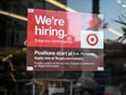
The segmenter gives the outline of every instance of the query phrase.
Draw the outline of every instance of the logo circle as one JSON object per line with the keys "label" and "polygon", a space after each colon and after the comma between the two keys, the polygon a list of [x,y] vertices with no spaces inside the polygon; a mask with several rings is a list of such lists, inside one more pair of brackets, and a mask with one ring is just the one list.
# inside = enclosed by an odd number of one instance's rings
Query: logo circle
{"label": "logo circle", "polygon": [[87,37],[87,43],[92,46],[95,46],[98,42],[99,39],[98,38],[96,34],[89,34]]}

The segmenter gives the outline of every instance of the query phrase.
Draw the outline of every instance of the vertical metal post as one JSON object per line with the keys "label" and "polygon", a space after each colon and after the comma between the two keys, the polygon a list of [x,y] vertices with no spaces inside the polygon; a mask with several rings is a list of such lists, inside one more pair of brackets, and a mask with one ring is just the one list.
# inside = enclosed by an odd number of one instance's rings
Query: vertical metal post
{"label": "vertical metal post", "polygon": [[101,13],[100,12],[100,0],[92,0],[92,13],[97,14]]}
{"label": "vertical metal post", "polygon": [[70,81],[70,95],[73,95],[73,81]]}
{"label": "vertical metal post", "polygon": [[33,80],[32,89],[32,95],[35,95],[35,80]]}
{"label": "vertical metal post", "polygon": [[16,90],[15,88],[16,92],[16,95],[18,95],[18,82],[16,82]]}
{"label": "vertical metal post", "polygon": [[92,16],[91,25],[90,25],[92,30],[96,30],[97,31],[99,29],[100,25],[100,20],[98,16],[100,13],[100,0],[92,0]]}

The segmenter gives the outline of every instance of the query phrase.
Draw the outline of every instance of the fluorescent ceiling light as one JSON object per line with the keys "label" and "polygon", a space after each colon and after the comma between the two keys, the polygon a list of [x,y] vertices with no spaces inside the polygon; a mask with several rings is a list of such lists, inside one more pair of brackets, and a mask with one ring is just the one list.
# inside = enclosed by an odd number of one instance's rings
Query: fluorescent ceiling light
{"label": "fluorescent ceiling light", "polygon": [[116,31],[111,28],[107,28],[107,30],[120,37],[121,35],[122,37],[123,33],[120,33]]}
{"label": "fluorescent ceiling light", "polygon": [[78,12],[69,7],[55,0],[45,0],[48,2],[56,6],[66,10],[72,12]]}
{"label": "fluorescent ceiling light", "polygon": [[0,14],[12,17],[20,20],[26,21],[29,20],[25,17],[12,13],[0,10]]}

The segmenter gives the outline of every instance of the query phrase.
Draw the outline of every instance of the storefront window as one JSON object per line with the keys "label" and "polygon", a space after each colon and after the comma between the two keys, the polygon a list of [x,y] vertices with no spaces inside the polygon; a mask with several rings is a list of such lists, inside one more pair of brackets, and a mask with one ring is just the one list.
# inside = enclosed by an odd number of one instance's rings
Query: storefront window
{"label": "storefront window", "polygon": [[[125,89],[126,87],[125,74],[126,70],[126,54],[125,50],[126,46],[126,0],[9,0],[1,0],[0,7],[0,94],[7,95],[83,95],[115,95],[115,91],[119,95],[125,95],[126,91]],[[28,15],[28,9],[36,10],[37,15],[36,20],[37,22],[46,23],[45,27],[52,25],[49,29],[58,27],[59,30],[64,28],[65,31],[61,30],[61,31],[58,35],[58,32],[50,32],[46,30],[46,32],[40,31],[40,28],[44,29],[38,25],[36,29],[36,34],[44,35],[46,37],[49,33],[49,36],[54,37],[55,41],[61,41],[64,43],[62,44],[47,43],[42,46],[40,44],[37,44],[33,47],[29,49],[28,44],[27,35],[28,37],[28,22],[32,25],[35,23],[32,23],[33,19],[29,21]],[[100,48],[91,48],[96,45],[99,39],[95,36],[89,39],[89,35],[86,40],[89,45],[93,45],[90,48],[82,49],[86,47],[82,44],[86,39],[82,39],[86,34],[83,33],[79,34],[80,31],[84,32],[92,31],[98,33],[102,31],[104,34],[104,39],[102,39],[102,43]],[[50,69],[47,70],[45,66],[43,69],[35,69],[30,65],[34,65],[33,57],[32,54],[36,54],[36,66],[46,63],[49,67],[52,62],[54,67],[61,62],[62,67],[58,69],[60,71],[56,71],[56,69],[53,69],[55,71],[49,71]],[[97,63],[101,62],[105,64],[98,64],[99,68],[91,66],[96,71],[90,71],[88,62],[92,59]],[[85,62],[87,64],[87,68],[83,69],[82,68],[84,65],[76,67],[79,62],[81,63]],[[40,13],[48,15],[48,17],[44,15],[44,19],[38,16]],[[65,41],[71,43],[75,41],[78,43],[76,44],[65,44],[64,45]],[[68,65],[70,63],[75,65],[70,65],[65,72],[65,65]],[[72,71],[73,67],[75,67],[77,71]],[[52,38],[47,41],[54,42]],[[65,48],[58,49],[60,45]],[[66,31],[71,32],[67,35]],[[27,69],[27,66],[31,66],[32,67]],[[47,13],[55,14],[53,16]],[[37,53],[33,52],[35,48]],[[83,41],[79,42],[80,38]],[[38,52],[39,50],[44,52]],[[66,52],[62,51],[66,49]],[[88,70],[86,72],[83,70]],[[30,41],[34,39],[30,39]],[[41,40],[45,43],[45,41]],[[56,61],[54,60],[56,57]],[[39,47],[36,46],[40,45]],[[26,59],[29,58],[29,60]]]}

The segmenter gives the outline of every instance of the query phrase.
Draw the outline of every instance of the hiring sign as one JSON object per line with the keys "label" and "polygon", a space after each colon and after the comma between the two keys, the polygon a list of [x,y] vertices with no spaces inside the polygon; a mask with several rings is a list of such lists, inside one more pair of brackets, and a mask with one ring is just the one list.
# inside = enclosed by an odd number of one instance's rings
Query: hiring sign
{"label": "hiring sign", "polygon": [[75,13],[59,11],[53,11],[37,9],[28,9],[28,18],[27,39],[27,46],[28,50],[27,55],[27,63],[28,69],[32,70],[53,71],[62,71],[60,70],[69,71],[81,71],[79,70],[86,71],[94,71],[103,66],[103,54],[102,50],[103,48],[103,37],[102,32],[87,31],[88,25],[89,20],[92,15],[91,14]]}
{"label": "hiring sign", "polygon": [[28,43],[28,47],[54,47],[71,48],[79,48],[79,42],[74,40],[75,37],[76,39],[76,36],[72,35],[72,31],[71,33],[69,32],[68,34],[68,32],[70,29],[68,22],[68,14],[64,12],[43,10],[37,9],[29,9],[28,12],[28,20],[29,18],[28,25],[28,34],[27,39]]}

